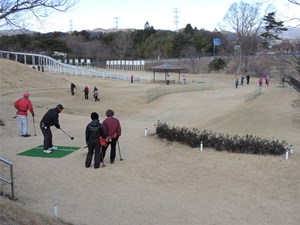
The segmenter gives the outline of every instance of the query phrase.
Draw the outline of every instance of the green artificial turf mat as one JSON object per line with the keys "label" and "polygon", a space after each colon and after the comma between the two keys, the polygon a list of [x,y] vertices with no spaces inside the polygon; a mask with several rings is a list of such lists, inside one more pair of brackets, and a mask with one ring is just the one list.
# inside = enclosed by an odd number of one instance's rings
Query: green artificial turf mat
{"label": "green artificial turf mat", "polygon": [[25,151],[17,154],[18,155],[35,157],[52,158],[61,158],[79,149],[80,149],[80,147],[62,146],[55,146],[59,149],[55,150],[53,150],[52,153],[44,153],[43,150],[43,145],[41,145],[36,147]]}

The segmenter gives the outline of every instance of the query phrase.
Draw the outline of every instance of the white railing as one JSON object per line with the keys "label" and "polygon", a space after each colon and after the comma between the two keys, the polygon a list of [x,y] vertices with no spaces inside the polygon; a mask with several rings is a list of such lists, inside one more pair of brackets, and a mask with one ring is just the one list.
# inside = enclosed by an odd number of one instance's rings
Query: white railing
{"label": "white railing", "polygon": [[[21,63],[28,64],[33,65],[31,66],[37,67],[42,71],[46,71],[50,73],[58,73],[66,75],[76,76],[89,77],[93,77],[109,79],[124,80],[130,80],[130,77],[106,71],[96,69],[86,68],[71,65],[63,63],[59,61],[48,56],[37,54],[30,53],[16,52],[4,51],[0,50],[0,58],[4,58],[17,61]],[[149,78],[144,80],[135,77],[135,81],[142,81],[149,82]]]}

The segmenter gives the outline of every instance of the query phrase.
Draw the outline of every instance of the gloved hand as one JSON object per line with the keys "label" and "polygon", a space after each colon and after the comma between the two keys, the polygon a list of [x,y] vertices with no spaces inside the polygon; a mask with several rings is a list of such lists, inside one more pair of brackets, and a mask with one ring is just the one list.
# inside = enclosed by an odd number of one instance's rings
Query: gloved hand
{"label": "gloved hand", "polygon": [[32,114],[33,119],[35,115],[36,114]]}

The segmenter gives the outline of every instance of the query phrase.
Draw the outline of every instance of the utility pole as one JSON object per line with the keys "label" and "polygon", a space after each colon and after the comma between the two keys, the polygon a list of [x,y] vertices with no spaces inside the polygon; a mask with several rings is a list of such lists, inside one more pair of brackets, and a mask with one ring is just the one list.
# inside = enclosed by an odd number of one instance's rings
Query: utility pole
{"label": "utility pole", "polygon": [[179,14],[178,9],[179,8],[175,8],[174,11],[175,15],[174,16],[174,20],[176,31],[178,30],[178,24],[179,22],[178,17],[179,19],[178,12]]}
{"label": "utility pole", "polygon": [[119,29],[119,17],[114,17],[115,21],[115,28],[118,29]]}
{"label": "utility pole", "polygon": [[74,32],[73,31],[73,22],[71,18],[70,20],[70,33]]}

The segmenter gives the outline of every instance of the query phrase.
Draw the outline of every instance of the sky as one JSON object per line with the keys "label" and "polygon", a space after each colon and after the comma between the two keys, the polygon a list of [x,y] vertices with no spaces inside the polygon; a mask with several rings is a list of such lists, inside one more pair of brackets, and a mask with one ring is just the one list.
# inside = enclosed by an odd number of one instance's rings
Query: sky
{"label": "sky", "polygon": [[[127,28],[144,29],[144,25],[148,21],[150,26],[153,26],[156,30],[160,29],[167,30],[176,30],[184,27],[188,24],[199,29],[204,29],[212,31],[216,28],[220,30],[218,25],[223,19],[231,4],[240,1],[234,0],[146,0],[81,0],[78,4],[68,11],[63,13],[56,12],[51,15],[43,22],[43,27],[38,24],[27,26],[31,30],[38,31],[42,33],[57,31],[66,32],[71,31],[92,30],[98,28],[108,29],[113,28],[125,29]],[[285,20],[286,15],[300,17],[300,6],[293,5],[286,0],[269,0],[268,3],[272,3],[279,16]]]}

